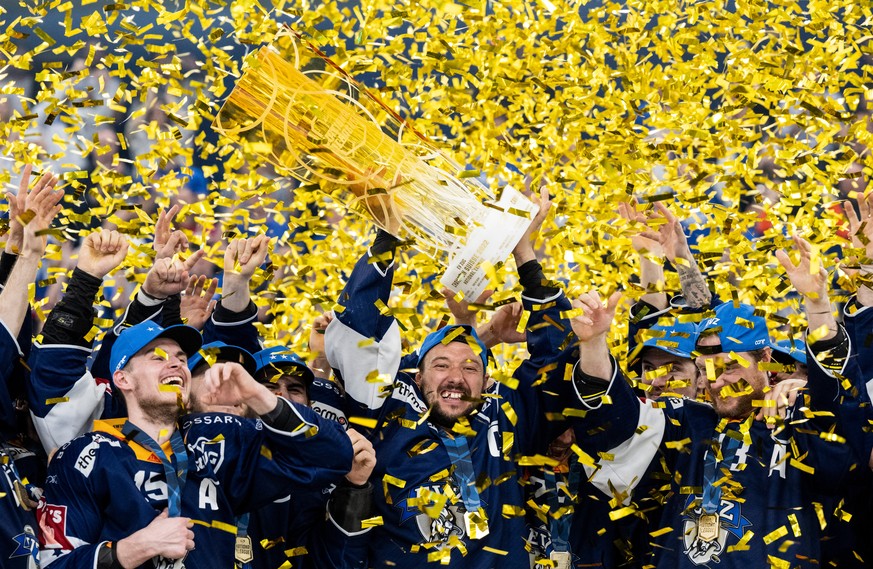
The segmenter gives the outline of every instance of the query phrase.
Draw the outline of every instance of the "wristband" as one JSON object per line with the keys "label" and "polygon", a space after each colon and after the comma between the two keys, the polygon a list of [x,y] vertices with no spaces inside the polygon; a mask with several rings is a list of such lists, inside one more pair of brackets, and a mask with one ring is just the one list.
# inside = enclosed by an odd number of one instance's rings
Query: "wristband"
{"label": "wristband", "polygon": [[99,569],[124,569],[118,560],[116,551],[114,547],[115,543],[113,542],[104,542],[98,550],[96,568]]}
{"label": "wristband", "polygon": [[164,302],[167,298],[161,298],[155,297],[149,294],[141,286],[137,294],[137,300],[142,304],[146,306],[156,306]]}

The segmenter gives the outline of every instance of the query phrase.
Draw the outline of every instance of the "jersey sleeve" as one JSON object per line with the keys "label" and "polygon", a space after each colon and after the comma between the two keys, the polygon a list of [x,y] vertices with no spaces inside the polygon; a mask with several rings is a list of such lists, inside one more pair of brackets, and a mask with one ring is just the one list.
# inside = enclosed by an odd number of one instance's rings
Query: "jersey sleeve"
{"label": "jersey sleeve", "polygon": [[301,427],[292,432],[276,430],[260,420],[252,421],[218,413],[197,414],[186,417],[183,428],[186,432],[186,444],[189,450],[189,463],[201,471],[211,470],[211,475],[220,482],[236,514],[249,512],[272,502],[302,488],[317,490],[337,481],[352,469],[352,448],[348,436],[339,424],[322,418],[310,408],[290,403],[292,410],[302,421]]}
{"label": "jersey sleeve", "polygon": [[329,514],[327,519],[314,531],[310,535],[307,545],[309,553],[308,557],[301,566],[314,568],[329,567],[336,569],[351,569],[366,566],[368,545],[372,528],[366,528],[357,532],[348,532],[337,524]]}
{"label": "jersey sleeve", "polygon": [[360,406],[364,412],[372,416],[377,416],[385,401],[382,388],[386,383],[372,381],[371,374],[378,374],[392,382],[400,368],[401,344],[399,328],[395,319],[379,310],[379,305],[387,305],[391,290],[394,271],[393,263],[383,271],[378,263],[372,262],[369,251],[356,264],[338,301],[343,310],[336,310],[336,316],[327,328],[325,334],[325,350],[328,360],[344,382],[346,393],[356,407]]}
{"label": "jersey sleeve", "polygon": [[869,397],[873,400],[873,307],[865,307],[854,301],[846,305],[844,312],[844,325],[853,344],[858,368],[859,378],[866,388]]}
{"label": "jersey sleeve", "polygon": [[[638,398],[616,363],[612,360],[613,371],[608,388],[603,396],[585,399],[581,397],[574,381],[565,381],[572,387],[558,395],[565,403],[563,413],[570,418],[570,423],[575,432],[577,444],[583,453],[579,459],[591,484],[610,498],[617,491],[629,496],[645,477],[654,461],[663,455],[670,466],[679,453],[695,442],[693,432],[708,432],[705,425],[713,423],[714,411],[708,406],[675,398],[666,398],[655,401],[643,401]],[[578,352],[570,351],[562,356],[564,362],[578,360]]]}
{"label": "jersey sleeve", "polygon": [[[866,378],[861,370],[862,358],[858,353],[855,331],[846,326],[845,333],[849,345],[846,355],[836,361],[827,357],[829,350],[819,351],[807,344],[808,379],[807,386],[808,397],[798,399],[786,418],[786,423],[805,424],[805,428],[795,430],[795,437],[799,445],[799,453],[806,456],[803,462],[814,469],[814,474],[830,482],[840,480],[850,466],[846,461],[859,461],[863,466],[868,463],[873,452],[873,436],[869,430],[873,420],[873,408],[866,387]],[[836,442],[843,437],[855,454],[848,458],[844,455],[847,445]]]}
{"label": "jersey sleeve", "polygon": [[44,448],[48,453],[90,430],[94,420],[100,418],[110,396],[108,383],[97,381],[88,370],[87,363],[92,349],[76,345],[44,344],[35,343],[29,362],[31,373],[28,389],[31,416]]}
{"label": "jersey sleeve", "polygon": [[0,320],[0,432],[11,430],[15,427],[15,415],[12,392],[12,382],[16,363],[21,356],[21,352],[17,341],[5,323]]}
{"label": "jersey sleeve", "polygon": [[204,344],[219,341],[244,349],[253,354],[262,349],[258,332],[255,326],[257,318],[257,307],[252,301],[246,309],[238,313],[232,312],[224,308],[219,301],[214,312],[207,321],[203,329]]}
{"label": "jersey sleeve", "polygon": [[102,510],[99,506],[92,480],[83,473],[83,466],[77,464],[90,446],[99,444],[86,435],[75,440],[60,449],[49,465],[47,481],[37,514],[39,526],[40,563],[43,568],[66,569],[96,566],[97,556],[101,543],[99,538],[102,527]]}

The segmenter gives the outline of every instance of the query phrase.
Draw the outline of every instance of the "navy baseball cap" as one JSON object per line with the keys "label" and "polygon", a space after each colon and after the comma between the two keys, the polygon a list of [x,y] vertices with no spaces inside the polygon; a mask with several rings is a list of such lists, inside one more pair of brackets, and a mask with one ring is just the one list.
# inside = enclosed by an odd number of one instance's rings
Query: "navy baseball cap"
{"label": "navy baseball cap", "polygon": [[641,332],[646,339],[643,343],[643,349],[654,348],[682,358],[693,358],[692,354],[695,350],[697,338],[697,324],[690,322],[686,323],[680,322],[678,318],[673,317],[669,318],[661,318],[658,323]]}
{"label": "navy baseball cap", "polygon": [[308,387],[314,379],[314,374],[305,362],[295,353],[282,346],[277,346],[259,351],[253,355],[256,365],[254,375],[257,380],[262,383],[269,382],[272,377],[278,374],[287,374],[302,378]]}
{"label": "navy baseball cap", "polygon": [[[774,357],[779,363],[786,364],[796,362],[805,365],[807,364],[807,355],[805,345],[803,341],[795,339],[793,340],[786,339],[771,344],[774,351]],[[785,354],[781,358],[778,354]]]}
{"label": "navy baseball cap", "polygon": [[719,305],[714,308],[714,316],[702,320],[698,326],[698,335],[697,342],[704,337],[717,334],[721,346],[703,347],[697,346],[697,352],[709,354],[723,352],[749,352],[772,346],[765,318],[750,305],[730,301]]}
{"label": "navy baseball cap", "polygon": [[152,341],[159,338],[166,338],[176,341],[189,358],[196,354],[202,344],[202,337],[199,331],[192,327],[180,324],[164,328],[154,322],[149,320],[122,330],[112,347],[110,357],[110,368],[113,372],[123,369],[130,359]]}
{"label": "navy baseball cap", "polygon": [[224,362],[232,362],[241,364],[249,374],[254,374],[256,369],[256,364],[255,359],[251,353],[244,349],[236,346],[230,345],[220,341],[215,341],[202,346],[202,348],[188,360],[188,368],[193,372],[198,365],[204,362],[211,364],[204,356],[208,354],[215,357],[213,361]]}
{"label": "navy baseball cap", "polygon": [[[419,353],[417,365],[420,366],[426,355],[431,349],[440,344],[446,344],[453,341],[465,341],[467,337],[471,338],[476,344],[480,348],[478,354],[482,361],[484,367],[487,371],[488,350],[484,343],[479,338],[474,328],[468,325],[451,325],[431,333],[427,336],[419,349]],[[476,350],[471,346],[475,353]]]}

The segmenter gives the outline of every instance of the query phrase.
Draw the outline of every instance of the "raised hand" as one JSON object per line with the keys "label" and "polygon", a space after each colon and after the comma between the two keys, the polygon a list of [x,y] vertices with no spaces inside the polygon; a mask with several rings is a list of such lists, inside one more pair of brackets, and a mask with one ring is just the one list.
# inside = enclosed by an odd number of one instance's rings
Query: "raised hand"
{"label": "raised hand", "polygon": [[[187,286],[189,278],[189,272],[205,253],[201,249],[190,255],[187,259],[183,260],[175,256],[161,258],[155,261],[154,265],[148,273],[142,287],[143,292],[150,297],[162,300],[170,296],[181,293]],[[169,242],[173,241],[172,235]]]}
{"label": "raised hand", "polygon": [[796,265],[785,250],[779,249],[775,254],[795,289],[806,298],[814,300],[827,299],[828,293],[828,277],[826,269],[822,265],[820,256],[816,261],[817,266],[813,266],[813,249],[810,243],[797,235],[792,236],[796,251],[799,255],[799,261]]}
{"label": "raised hand", "polygon": [[222,306],[233,312],[240,312],[246,309],[250,301],[250,281],[257,268],[264,262],[269,251],[270,239],[263,234],[252,238],[236,238],[229,243],[225,252],[224,265],[224,274],[222,290]]}
{"label": "raised hand", "polygon": [[617,307],[622,295],[618,290],[610,296],[605,305],[596,290],[583,294],[571,303],[574,309],[581,309],[583,313],[573,317],[570,321],[574,332],[582,344],[605,338],[611,327]]}
{"label": "raised hand", "polygon": [[203,275],[199,276],[193,275],[188,278],[187,286],[181,299],[180,314],[184,322],[201,331],[211,315],[217,303],[213,298],[217,289],[218,279],[209,279]]}
{"label": "raised hand", "polygon": [[612,376],[612,364],[607,339],[607,335],[614,319],[616,310],[622,296],[618,291],[612,294],[605,305],[596,291],[592,291],[582,295],[572,303],[574,309],[582,309],[582,314],[575,316],[570,320],[572,328],[579,340],[579,369],[587,375],[607,380]]}
{"label": "raised hand", "polygon": [[[6,195],[9,205],[9,231],[5,248],[6,253],[17,254],[20,252],[23,242],[23,225],[20,219],[26,208],[25,201],[27,197],[32,165],[26,164],[22,173],[18,193],[14,194],[7,192]],[[51,174],[47,172],[41,176],[36,185],[50,178]]]}
{"label": "raised hand", "polygon": [[43,174],[31,190],[26,192],[25,205],[25,211],[16,216],[16,221],[22,225],[23,241],[21,248],[21,255],[31,255],[41,258],[44,254],[48,236],[44,232],[49,228],[55,217],[62,209],[60,202],[63,197],[63,192],[53,190],[59,179],[51,174]]}
{"label": "raised hand", "polygon": [[121,265],[127,254],[129,247],[128,241],[126,237],[114,230],[107,230],[103,229],[86,236],[80,248],[77,268],[97,278],[101,279]]}
{"label": "raised hand", "polygon": [[486,290],[472,303],[466,299],[459,301],[455,300],[455,295],[449,288],[443,288],[440,292],[445,299],[446,305],[454,318],[455,324],[464,325],[476,326],[476,315],[478,310],[470,308],[470,304],[484,304],[493,293],[493,290]]}
{"label": "raised hand", "polygon": [[354,458],[351,471],[346,475],[346,479],[351,483],[360,486],[366,484],[376,464],[376,455],[372,443],[365,437],[354,429],[350,428],[346,432],[353,446]]}
{"label": "raised hand", "polygon": [[794,264],[788,255],[784,250],[778,250],[775,255],[785,270],[793,286],[804,298],[804,306],[810,331],[816,332],[824,327],[828,330],[825,335],[814,339],[808,338],[809,343],[834,338],[837,333],[837,323],[833,314],[828,293],[828,273],[821,264],[821,259],[817,260],[818,266],[813,264],[812,246],[799,236],[793,235],[793,241],[800,258],[798,264]]}
{"label": "raised hand", "polygon": [[757,420],[765,421],[769,429],[775,429],[778,425],[786,417],[786,409],[795,403],[798,393],[805,388],[808,380],[797,378],[789,378],[781,381],[770,387],[770,390],[765,393],[764,401],[775,401],[775,406],[765,406],[760,409],[756,416]]}
{"label": "raised hand", "polygon": [[264,262],[269,251],[270,238],[265,235],[259,235],[252,238],[238,238],[231,241],[225,251],[224,268],[226,276],[236,273],[245,280],[250,280],[257,268]]}
{"label": "raised hand", "polygon": [[327,312],[316,317],[313,321],[309,338],[309,349],[312,354],[315,355],[324,353],[325,345],[324,335],[327,327],[334,318],[333,312]]}
{"label": "raised hand", "polygon": [[161,245],[160,249],[155,249],[155,261],[172,258],[175,255],[181,254],[187,251],[189,246],[189,242],[186,235],[181,231],[172,231],[165,242]]}
{"label": "raised hand", "polygon": [[664,251],[658,233],[651,230],[648,226],[649,220],[649,216],[642,212],[637,210],[635,203],[628,203],[622,202],[618,204],[619,215],[632,225],[631,232],[631,240],[632,246],[637,253],[651,257],[663,259],[664,255]]}
{"label": "raised hand", "polygon": [[518,267],[531,260],[535,260],[536,256],[533,244],[533,237],[538,233],[549,213],[552,203],[547,188],[541,188],[539,198],[532,199],[538,206],[538,210],[529,226],[516,245],[512,252]]}
{"label": "raised hand", "polygon": [[873,192],[868,192],[866,196],[859,196],[857,200],[860,215],[856,214],[853,206],[851,202],[844,202],[843,206],[849,223],[849,230],[853,243],[853,247],[865,250],[865,259],[860,260],[861,265],[873,265]]}
{"label": "raised hand", "polygon": [[480,326],[478,331],[481,339],[489,348],[497,345],[501,343],[521,343],[526,341],[526,334],[523,332],[518,332],[517,329],[523,313],[523,306],[521,302],[515,302],[501,306],[497,310],[489,321]]}
{"label": "raised hand", "polygon": [[655,202],[655,208],[658,215],[666,221],[660,225],[658,232],[658,239],[666,257],[672,264],[677,265],[677,258],[694,264],[693,255],[688,244],[684,229],[676,216],[672,214],[668,208],[661,202]]}
{"label": "raised hand", "polygon": [[157,256],[171,256],[175,253],[180,252],[173,247],[171,252],[165,249],[173,233],[178,233],[180,237],[180,241],[179,245],[182,246],[181,239],[184,239],[184,248],[187,249],[187,239],[182,232],[173,232],[172,227],[173,221],[181,208],[178,204],[173,206],[168,210],[160,210],[157,221],[155,225],[153,247]]}
{"label": "raised hand", "polygon": [[175,560],[184,558],[195,546],[192,519],[184,517],[169,517],[166,509],[144,528],[119,541],[116,545],[116,554],[120,565],[124,567],[137,567],[156,557],[162,557]]}
{"label": "raised hand", "polygon": [[213,365],[207,370],[203,380],[203,401],[206,405],[215,406],[233,406],[244,404],[257,415],[263,415],[275,409],[278,402],[276,395],[263,385],[257,382],[240,364],[229,362],[220,362]]}

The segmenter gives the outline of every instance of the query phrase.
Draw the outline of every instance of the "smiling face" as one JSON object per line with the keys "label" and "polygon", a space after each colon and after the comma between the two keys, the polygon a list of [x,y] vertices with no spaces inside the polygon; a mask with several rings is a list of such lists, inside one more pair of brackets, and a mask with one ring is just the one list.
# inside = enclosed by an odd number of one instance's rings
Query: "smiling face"
{"label": "smiling face", "polygon": [[[758,368],[758,362],[770,362],[770,351],[768,347],[758,355],[752,352],[741,352],[736,354],[748,364],[747,368],[742,362],[731,358],[730,354],[723,352],[710,355],[699,356],[696,360],[705,388],[709,395],[715,410],[720,417],[741,420],[747,418],[754,410],[752,401],[764,399],[764,390],[768,383],[767,374]],[[713,335],[701,337],[698,343],[699,347],[715,346],[719,345],[719,338]],[[714,369],[714,378],[707,377],[706,366],[709,359]]]}
{"label": "smiling face", "polygon": [[157,421],[175,420],[183,406],[187,404],[191,382],[191,377],[187,365],[187,355],[176,341],[166,338],[158,338],[148,344],[129,360],[123,369],[115,372],[113,379],[123,394],[129,410],[137,408],[145,415]]}
{"label": "smiling face", "polygon": [[688,358],[684,358],[653,347],[647,347],[641,355],[642,373],[641,382],[647,385],[645,397],[653,399],[666,393],[692,399],[696,398],[698,390],[698,371],[694,361]]}
{"label": "smiling face", "polygon": [[481,397],[486,379],[483,363],[466,342],[451,342],[435,346],[427,353],[419,372],[416,376],[416,382],[424,395],[425,401],[430,409],[430,419],[439,425],[450,427],[460,417],[468,414],[481,404]]}

